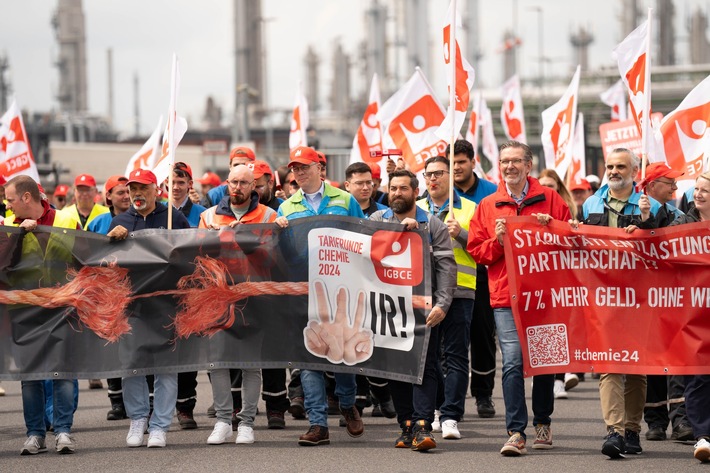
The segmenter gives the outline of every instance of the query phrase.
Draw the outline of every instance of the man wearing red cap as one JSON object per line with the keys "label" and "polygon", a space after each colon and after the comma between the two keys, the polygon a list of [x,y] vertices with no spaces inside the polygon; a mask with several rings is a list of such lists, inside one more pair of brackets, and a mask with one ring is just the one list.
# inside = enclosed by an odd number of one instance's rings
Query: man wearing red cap
{"label": "man wearing red cap", "polygon": [[683,173],[672,169],[665,163],[657,162],[648,165],[646,169],[646,178],[639,184],[642,191],[660,203],[660,207],[658,211],[655,215],[656,219],[656,224],[658,228],[667,227],[673,220],[684,214],[669,202],[675,201],[675,193],[678,188],[676,179],[684,174]]}
{"label": "man wearing red cap", "polygon": [[[256,159],[254,151],[248,147],[238,146],[231,150],[229,160],[229,167],[232,168],[241,164],[246,164],[253,163]],[[207,207],[218,204],[227,193],[227,188],[226,183],[210,190],[207,195],[207,203],[203,202]]]}
{"label": "man wearing red cap", "polygon": [[261,203],[275,210],[275,212],[283,201],[283,200],[275,196],[275,182],[271,168],[266,162],[260,160],[256,160],[252,163],[247,164],[253,172],[255,180],[255,190],[259,195]]}
{"label": "man wearing red cap", "polygon": [[[323,182],[321,175],[322,162],[316,151],[309,147],[298,147],[291,151],[289,165],[301,189],[279,206],[277,224],[283,228],[288,227],[288,221],[297,218],[321,215],[338,215],[365,218],[361,208],[353,196],[343,190],[337,189]],[[306,411],[308,412],[310,425],[309,431],[299,438],[299,445],[310,446],[330,444],[327,417],[327,406],[324,373],[320,371],[302,370],[301,377]],[[348,434],[354,437],[360,437],[364,431],[364,426],[355,404],[356,386],[355,374],[335,373],[336,393],[339,399],[341,413],[345,418]]]}
{"label": "man wearing red cap", "polygon": [[[168,229],[168,208],[157,201],[158,185],[156,176],[149,170],[138,169],[131,173],[127,183],[132,205],[127,211],[114,217],[107,236],[117,240],[124,240],[130,232],[147,229]],[[177,398],[177,375],[173,373],[155,374],[153,411],[150,418],[148,447],[165,447],[167,430],[171,424]],[[143,445],[143,437],[148,421],[150,410],[148,387],[144,376],[123,377],[123,397],[127,415],[132,419],[126,441],[128,447],[139,447]],[[172,229],[190,228],[190,224],[181,212],[172,212]],[[149,300],[144,304],[150,304]]]}
{"label": "man wearing red cap", "polygon": [[[21,227],[27,231],[22,240],[22,257],[24,269],[17,268],[13,277],[36,285],[40,278],[46,287],[58,284],[65,275],[64,270],[59,274],[37,272],[37,265],[50,253],[69,262],[72,260],[71,252],[66,249],[66,241],[53,233],[34,234],[37,225],[42,225],[81,230],[77,220],[69,214],[65,214],[50,207],[49,203],[41,198],[38,184],[30,176],[20,175],[11,179],[5,186],[8,209],[14,213],[4,221],[4,225]],[[45,407],[47,391],[43,380],[22,381],[22,394],[24,417],[27,430],[27,438],[21,450],[21,455],[32,455],[46,451],[46,441]],[[74,453],[76,444],[70,435],[75,407],[74,395],[75,391],[75,380],[67,379],[54,379],[48,382],[52,390],[53,412],[52,424],[56,441],[56,452],[61,453]]]}
{"label": "man wearing red cap", "polygon": [[86,230],[90,222],[99,215],[110,212],[108,208],[102,205],[95,203],[95,198],[98,194],[95,178],[88,174],[80,174],[75,178],[74,185],[75,204],[69,206],[61,210],[73,216],[81,223],[82,229]]}
{"label": "man wearing red cap", "polygon": [[69,186],[62,184],[58,184],[53,194],[52,203],[57,210],[62,210],[67,204],[67,199],[69,190]]}
{"label": "man wearing red cap", "polygon": [[201,205],[193,203],[188,196],[189,190],[193,187],[192,171],[190,166],[183,162],[176,162],[173,167],[173,177],[171,195],[171,200],[174,208],[182,212],[190,223],[191,227],[195,228],[199,225],[200,214],[207,209]]}
{"label": "man wearing red cap", "polygon": [[194,188],[191,188],[189,193],[191,201],[203,205],[203,200],[206,204],[208,192],[214,188],[219,187],[222,183],[222,179],[215,173],[210,171],[206,171],[201,178],[196,181],[201,185],[199,194]]}
{"label": "man wearing red cap", "polygon": [[583,205],[587,198],[591,196],[594,193],[591,185],[586,179],[573,180],[569,188],[573,201],[577,208],[577,214],[575,218],[580,221],[584,220],[583,213]]}

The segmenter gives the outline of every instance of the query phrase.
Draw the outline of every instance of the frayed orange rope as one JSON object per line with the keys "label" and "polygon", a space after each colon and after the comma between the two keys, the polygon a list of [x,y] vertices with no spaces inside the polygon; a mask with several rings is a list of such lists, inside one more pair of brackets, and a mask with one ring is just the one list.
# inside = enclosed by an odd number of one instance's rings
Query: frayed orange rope
{"label": "frayed orange rope", "polygon": [[73,269],[67,270],[68,283],[62,286],[30,290],[0,291],[0,303],[9,304],[24,304],[50,308],[66,307],[76,309],[76,316],[80,323],[108,342],[115,342],[123,335],[130,332],[131,328],[124,310],[130,302],[131,287],[127,269],[121,268],[112,263],[107,266],[95,267],[82,267],[80,271]]}

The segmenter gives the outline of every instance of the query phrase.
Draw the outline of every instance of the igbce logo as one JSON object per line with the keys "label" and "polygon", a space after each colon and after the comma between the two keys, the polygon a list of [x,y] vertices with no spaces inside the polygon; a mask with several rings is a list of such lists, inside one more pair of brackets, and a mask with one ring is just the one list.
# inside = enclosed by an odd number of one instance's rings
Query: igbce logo
{"label": "igbce logo", "polygon": [[416,286],[422,283],[423,275],[423,247],[421,238],[417,233],[407,232],[377,231],[372,235],[371,257],[377,276],[383,283],[401,286]]}
{"label": "igbce logo", "polygon": [[426,132],[431,128],[436,128],[445,118],[443,113],[432,96],[427,95],[420,98],[399,115],[392,120],[388,130],[396,148],[402,149],[403,156],[409,165],[411,171],[416,173],[424,168],[424,162],[430,157],[443,154],[447,145],[442,139],[431,142],[430,138],[435,135]]}

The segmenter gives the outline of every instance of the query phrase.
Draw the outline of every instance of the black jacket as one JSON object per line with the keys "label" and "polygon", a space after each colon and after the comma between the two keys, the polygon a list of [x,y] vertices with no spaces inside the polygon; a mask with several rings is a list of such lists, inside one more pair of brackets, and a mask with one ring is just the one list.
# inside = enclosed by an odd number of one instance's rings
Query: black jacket
{"label": "black jacket", "polygon": [[[132,206],[125,212],[113,218],[109,227],[109,231],[119,225],[123,226],[129,231],[134,231],[146,229],[168,229],[168,210],[166,206],[156,201],[156,207],[150,214],[145,217],[136,212],[135,208]],[[190,224],[184,214],[180,211],[174,210],[172,214],[172,229],[190,228]]]}

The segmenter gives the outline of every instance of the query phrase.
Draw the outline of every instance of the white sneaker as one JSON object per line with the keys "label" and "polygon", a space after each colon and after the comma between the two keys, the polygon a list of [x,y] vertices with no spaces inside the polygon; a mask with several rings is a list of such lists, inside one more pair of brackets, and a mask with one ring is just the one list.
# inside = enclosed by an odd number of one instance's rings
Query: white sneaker
{"label": "white sneaker", "polygon": [[579,384],[579,378],[576,374],[572,373],[566,373],[564,377],[564,386],[565,390],[569,391],[575,387]]}
{"label": "white sneaker", "polygon": [[461,435],[457,426],[457,421],[452,419],[448,419],[441,423],[442,435],[443,439],[460,439]]}
{"label": "white sneaker", "polygon": [[440,414],[440,410],[435,410],[434,415],[434,420],[431,425],[432,429],[432,432],[441,432]]}
{"label": "white sneaker", "polygon": [[567,399],[568,397],[567,393],[565,389],[565,385],[564,381],[560,380],[555,380],[553,390],[555,400],[556,399]]}
{"label": "white sneaker", "polygon": [[694,446],[694,457],[698,460],[704,463],[710,461],[710,443],[706,438],[701,438]]}
{"label": "white sneaker", "polygon": [[129,431],[126,438],[126,443],[128,447],[141,447],[143,444],[143,438],[145,430],[147,423],[147,418],[143,418],[135,420],[131,420]]}
{"label": "white sneaker", "polygon": [[238,444],[252,444],[255,440],[252,426],[243,425],[241,422],[238,427],[238,431],[235,443]]}
{"label": "white sneaker", "polygon": [[55,446],[56,451],[61,454],[70,454],[75,452],[76,445],[73,439],[69,433],[63,432],[56,435]]}
{"label": "white sneaker", "polygon": [[26,440],[21,451],[21,455],[33,455],[47,451],[45,440],[46,438],[35,435],[30,435]]}
{"label": "white sneaker", "polygon": [[166,446],[166,436],[167,432],[163,430],[159,429],[154,430],[150,431],[147,446],[149,448],[162,448]]}
{"label": "white sneaker", "polygon": [[223,421],[218,421],[215,425],[213,430],[207,440],[207,444],[216,445],[222,444],[232,437],[232,428],[231,423],[221,422]]}

